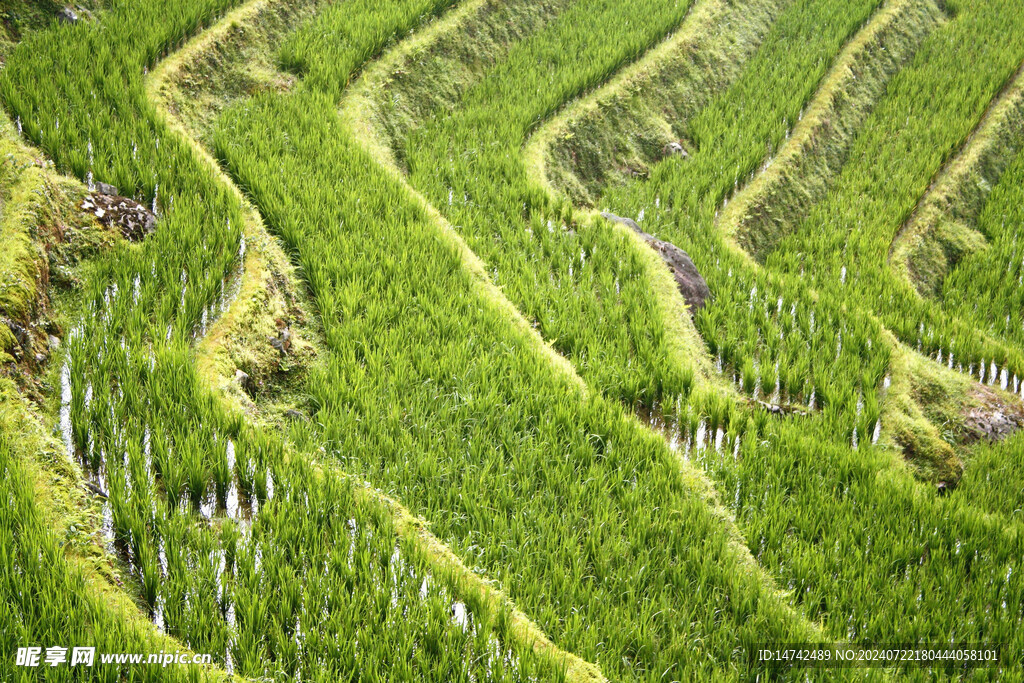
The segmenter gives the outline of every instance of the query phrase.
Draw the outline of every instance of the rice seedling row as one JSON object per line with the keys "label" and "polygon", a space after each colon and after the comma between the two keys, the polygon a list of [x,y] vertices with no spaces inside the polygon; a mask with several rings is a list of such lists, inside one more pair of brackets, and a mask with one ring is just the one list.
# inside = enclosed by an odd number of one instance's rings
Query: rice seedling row
{"label": "rice seedling row", "polygon": [[[734,428],[696,451],[696,459],[708,470],[735,512],[754,553],[782,584],[793,590],[793,600],[822,622],[833,637],[850,640],[907,637],[916,639],[961,637],[966,630],[976,637],[1005,638],[1014,653],[1022,646],[1014,634],[1021,616],[1016,570],[1016,524],[1005,505],[981,506],[976,495],[938,499],[894,460],[891,452],[871,447],[860,424],[861,443],[851,442],[847,419],[876,409],[889,384],[881,378],[889,366],[882,330],[870,315],[861,318],[874,334],[858,355],[869,363],[872,348],[881,349],[883,363],[845,402],[827,401],[820,417],[788,419],[749,430],[736,442]],[[709,177],[706,172],[690,174],[704,151],[729,152],[705,147],[685,161],[674,160],[653,168],[650,181],[610,192],[603,200],[619,214],[650,217],[644,228],[685,246],[711,281],[720,269],[729,275],[711,290],[729,301],[728,315],[743,324],[746,310],[782,311],[801,289],[797,274],[764,273],[745,265],[742,258],[728,260],[729,249],[708,246],[717,210],[739,178],[756,169],[760,162],[738,169],[736,180],[703,195],[694,179]],[[707,444],[707,428],[683,420],[675,440]],[[747,137],[748,130],[741,129],[755,159],[759,150],[779,144],[781,137]],[[828,360],[838,346],[807,344],[807,353]],[[800,101],[765,120],[798,119]],[[845,301],[823,286],[823,296],[815,302],[817,313],[832,300]],[[717,334],[698,318],[698,326],[714,350]],[[742,101],[771,102],[771,90]],[[969,26],[984,13],[967,19],[964,8],[955,16]],[[847,318],[857,315],[852,300],[846,310],[833,309]],[[762,282],[772,283],[766,298],[781,302],[761,301]],[[843,330],[843,343],[856,343],[856,334]],[[843,376],[839,366],[824,370],[829,377]],[[825,328],[842,330],[839,321],[826,319]],[[756,326],[746,332],[757,340]],[[870,396],[878,385],[880,397]]]}
{"label": "rice seedling row", "polygon": [[[935,359],[966,371],[983,383],[1016,391],[1012,377],[1024,375],[1020,350],[986,334],[984,326],[965,316],[954,317],[920,298],[885,265],[892,239],[943,161],[971,131],[988,104],[1019,65],[1024,51],[1017,31],[1015,10],[1001,3],[963,9],[925,43],[912,64],[895,76],[886,94],[853,141],[848,158],[825,200],[813,207],[795,226],[795,230],[765,257],[768,268],[787,273],[803,272],[811,285],[823,295],[877,312],[883,323],[906,344]],[[952,65],[966,59],[984,65],[968,75]],[[944,92],[941,98],[926,96],[927,92]],[[989,36],[979,45],[977,35]]]}
{"label": "rice seedling row", "polygon": [[[348,484],[333,475],[317,480],[302,459],[287,461],[279,438],[243,427],[239,418],[225,416],[194,374],[188,345],[226,305],[226,276],[245,243],[238,238],[240,204],[183,141],[171,134],[143,97],[142,72],[156,58],[227,6],[188,2],[113,8],[106,20],[125,24],[113,43],[98,25],[59,26],[21,45],[4,70],[2,88],[7,105],[17,113],[19,129],[52,152],[60,164],[89,181],[113,181],[147,202],[160,217],[160,230],[141,247],[125,246],[87,282],[85,312],[66,340],[67,362],[62,372],[61,426],[69,458],[80,457],[95,486],[107,496],[104,527],[110,550],[122,556],[155,624],[228,668],[250,676],[378,679],[384,670],[397,677],[443,680],[559,678],[558,666],[500,641],[480,605],[467,606],[449,576],[434,576],[416,549],[401,548],[382,510],[353,508]],[[367,31],[350,35],[355,53],[371,55],[393,32],[415,24],[425,9],[421,2],[392,7]],[[48,69],[65,77],[56,81],[38,77]],[[496,614],[501,629],[507,630],[507,615]],[[342,559],[337,548],[349,548],[350,558]]]}
{"label": "rice seedling row", "polygon": [[[608,676],[630,679],[658,676],[669,666],[696,675],[710,667],[746,667],[731,655],[735,642],[750,642],[747,632],[809,633],[789,611],[777,611],[775,595],[754,576],[718,572],[716,565],[737,566],[739,561],[724,521],[708,510],[706,500],[688,487],[675,458],[659,438],[642,430],[616,406],[580,390],[572,377],[559,373],[494,302],[480,296],[459,255],[406,190],[350,137],[332,98],[317,81],[305,81],[294,95],[264,95],[227,113],[214,139],[220,157],[297,257],[323,317],[330,359],[309,387],[320,408],[316,418],[342,467],[358,472],[429,520],[437,534],[469,563],[484,568],[558,645],[598,664]],[[700,659],[688,655],[698,632]]]}
{"label": "rice seedling row", "polygon": [[[43,657],[48,647],[64,647],[69,657],[75,647],[93,647],[102,652],[157,652],[168,646],[146,632],[144,621],[126,620],[88,591],[82,578],[67,561],[60,541],[46,524],[33,497],[34,483],[10,446],[8,433],[0,436],[0,498],[4,503],[0,516],[0,539],[3,548],[0,578],[0,596],[4,617],[0,625],[0,643],[8,654],[0,664],[0,676],[9,681],[37,680],[35,673],[16,667],[14,655],[18,647],[39,647]],[[190,666],[169,670],[140,670],[138,680],[197,680],[202,672]],[[115,680],[110,671],[82,666],[74,680]],[[62,668],[44,673],[45,680],[72,680],[70,670]]]}

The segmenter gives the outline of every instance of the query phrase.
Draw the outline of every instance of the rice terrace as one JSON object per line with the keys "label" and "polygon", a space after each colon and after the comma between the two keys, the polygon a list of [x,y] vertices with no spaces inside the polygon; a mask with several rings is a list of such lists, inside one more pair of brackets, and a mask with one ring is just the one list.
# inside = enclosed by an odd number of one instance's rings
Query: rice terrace
{"label": "rice terrace", "polygon": [[1024,0],[77,0],[0,0],[0,681],[645,681],[1024,681]]}

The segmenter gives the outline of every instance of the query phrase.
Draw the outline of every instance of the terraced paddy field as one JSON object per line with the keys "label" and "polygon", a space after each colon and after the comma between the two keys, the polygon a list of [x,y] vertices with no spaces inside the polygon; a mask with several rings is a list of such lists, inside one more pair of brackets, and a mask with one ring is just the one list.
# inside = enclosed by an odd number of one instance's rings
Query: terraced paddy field
{"label": "terraced paddy field", "polygon": [[[0,680],[515,681],[1024,680],[1024,237],[1024,6],[1015,0],[98,0],[76,5],[0,2],[0,494]],[[874,662],[836,663],[862,652]]]}

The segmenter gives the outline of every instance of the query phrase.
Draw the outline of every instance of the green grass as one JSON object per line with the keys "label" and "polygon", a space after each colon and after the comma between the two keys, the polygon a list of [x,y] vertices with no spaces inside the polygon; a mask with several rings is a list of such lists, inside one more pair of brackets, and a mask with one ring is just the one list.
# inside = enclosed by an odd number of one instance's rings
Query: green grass
{"label": "green grass", "polygon": [[[62,540],[55,536],[33,498],[35,484],[11,447],[8,433],[0,437],[0,497],[5,501],[0,517],[0,540],[3,544],[0,578],[0,596],[4,617],[0,623],[0,644],[8,654],[0,665],[0,676],[9,681],[47,680],[56,681],[81,680],[118,681],[117,667],[102,666],[98,660],[93,668],[78,667],[75,671],[63,666],[51,670],[15,668],[15,653],[18,647],[41,646],[44,657],[47,647],[67,647],[69,656],[73,647],[95,647],[97,652],[161,652],[169,643],[153,635],[142,621],[127,619],[102,596],[89,589],[80,572],[67,561]],[[206,680],[210,673],[193,666],[166,669],[140,666],[133,672],[136,680],[152,681],[161,680]]]}
{"label": "green grass", "polygon": [[28,172],[29,178],[20,177],[28,169],[19,169],[11,156],[3,164],[0,182],[6,190],[3,200],[4,208],[0,232],[5,248],[0,256],[0,308],[6,316],[18,320],[26,320],[32,315],[36,302],[38,289],[39,269],[24,215],[29,197],[25,196],[34,190],[38,192],[42,184],[39,169]]}
{"label": "green grass", "polygon": [[[449,612],[464,593],[460,578],[438,574],[426,600],[419,597],[423,579],[431,568],[418,549],[405,549],[390,567],[398,540],[381,503],[353,504],[350,481],[337,471],[315,475],[307,454],[286,459],[280,437],[242,427],[241,417],[228,415],[199,383],[188,346],[224,304],[228,274],[239,250],[240,202],[187,143],[173,134],[145,98],[143,69],[227,7],[225,3],[180,2],[113,7],[103,23],[60,27],[28,37],[14,53],[2,74],[4,100],[23,122],[25,133],[51,152],[60,166],[83,177],[112,182],[158,207],[161,228],[141,246],[122,246],[90,274],[79,319],[68,336],[63,388],[69,419],[66,441],[91,478],[111,496],[104,512],[112,552],[125,559],[144,613],[197,651],[214,653],[215,661],[248,675],[290,678],[298,671],[327,681],[355,675],[372,680],[384,669],[429,679],[560,677],[558,663],[532,654],[528,639],[503,642],[512,621],[474,591],[465,597],[469,626],[451,620]],[[348,541],[348,519],[362,523],[357,568],[340,567],[327,584],[306,577],[331,559],[338,541]],[[353,36],[369,55],[388,37],[380,32],[417,23],[423,6],[413,4],[377,17],[377,31]],[[236,496],[244,506],[264,505],[251,527],[223,519]],[[310,541],[301,553],[286,549],[301,537]],[[318,598],[330,589],[334,602],[323,609]],[[40,76],[55,69],[65,75],[57,81]],[[114,42],[102,29],[119,25]],[[402,601],[391,604],[392,593],[400,590]],[[324,540],[313,546],[314,531]]]}
{"label": "green grass", "polygon": [[[575,382],[554,368],[494,305],[474,291],[472,278],[460,267],[460,259],[396,182],[371,164],[368,156],[349,140],[329,100],[266,97],[229,115],[217,138],[218,149],[272,226],[295,249],[323,317],[330,355],[325,373],[309,387],[322,408],[317,415],[333,455],[431,521],[433,531],[468,562],[485,569],[558,645],[594,662],[615,678],[646,679],[674,664],[684,673],[738,667],[731,653],[736,641],[750,643],[754,633],[808,634],[755,578],[740,569],[728,532],[703,499],[685,487],[675,458],[657,437],[643,432],[614,405],[582,395]],[[373,187],[373,192],[340,192],[326,179],[341,176],[352,189]]]}
{"label": "green grass", "polygon": [[[56,173],[46,159],[19,140],[15,122],[3,115],[0,120],[0,241],[5,247],[0,254],[0,317],[28,331],[31,339],[23,349],[6,323],[0,331],[0,365],[18,359],[27,368],[36,366],[35,353],[49,354],[45,332],[59,332],[58,312],[52,299],[74,287],[82,275],[81,262],[109,249],[119,238],[79,211],[76,205],[86,188]],[[8,373],[15,373],[10,365],[3,369]]]}
{"label": "green grass", "polygon": [[[984,236],[986,248],[965,255],[944,281],[939,298],[943,308],[952,314],[972,318],[981,329],[1017,348],[1024,346],[1024,324],[1021,289],[1022,259],[1019,236],[1014,227],[1020,225],[1022,210],[1022,180],[1024,176],[1024,152],[1018,151],[996,184],[980,212],[975,228]],[[1018,382],[1012,382],[1008,388],[1020,390]]]}
{"label": "green grass", "polygon": [[[920,129],[907,130],[906,116],[878,119],[896,103],[921,107],[916,116],[938,130],[949,105],[966,102],[954,85],[950,98],[925,97],[920,92],[943,91],[927,78],[974,79],[946,61],[956,50],[998,50],[999,42],[975,37],[997,35],[1013,44],[1010,30],[996,33],[994,25],[1009,19],[993,10],[960,7],[952,20],[925,37],[915,59],[895,74],[859,126],[853,126],[849,152],[839,158],[837,177],[821,178],[829,191],[804,204],[809,215],[828,218],[823,224],[802,223],[806,242],[795,244],[783,239],[761,269],[721,239],[716,215],[744,179],[757,171],[784,142],[789,122],[797,119],[824,71],[805,70],[805,89],[780,89],[758,75],[758,58],[775,68],[797,68],[801,53],[785,43],[786,58],[772,56],[768,40],[738,85],[721,94],[700,117],[706,128],[689,160],[668,160],[652,169],[649,180],[610,190],[599,202],[619,215],[645,216],[644,229],[686,248],[709,281],[715,299],[696,319],[711,352],[723,356],[722,368],[738,382],[765,372],[777,358],[780,395],[806,401],[811,386],[821,415],[769,423],[755,436],[745,433],[735,459],[729,442],[719,451],[706,447],[695,452],[734,511],[753,553],[811,618],[821,619],[832,638],[856,640],[887,638],[920,640],[962,637],[965,626],[973,637],[1005,639],[1014,653],[1022,646],[1014,634],[1021,616],[1016,585],[1005,577],[1014,560],[1019,535],[1006,509],[988,509],[978,495],[939,498],[901,463],[899,450],[871,447],[869,437],[881,415],[882,444],[900,432],[901,425],[887,423],[882,408],[888,397],[912,396],[915,404],[908,428],[927,430],[915,443],[949,450],[937,428],[954,426],[971,385],[967,377],[946,373],[919,355],[907,364],[907,351],[896,345],[880,323],[899,315],[899,307],[879,307],[857,281],[867,269],[885,267],[886,242],[880,259],[852,249],[857,238],[869,232],[841,229],[900,216],[879,199],[904,176],[889,172],[864,175],[879,184],[843,195],[842,175],[879,158],[909,166],[937,156],[926,152]],[[681,443],[693,438],[695,421],[684,413],[677,424]],[[891,147],[894,135],[919,145],[920,155]],[[782,175],[784,192],[805,177]],[[877,146],[861,156],[858,144],[868,138]],[[971,86],[972,102],[983,103],[986,93]],[[899,93],[914,78],[918,97]],[[1007,67],[1014,58],[1004,54],[1002,60],[974,57]],[[904,38],[913,33],[901,22],[896,28]],[[837,224],[840,205],[846,211],[844,223]],[[784,194],[770,198],[784,207]],[[882,377],[892,372],[892,388]],[[978,555],[963,555],[969,545]]]}
{"label": "green grass", "polygon": [[[122,651],[172,637],[243,677],[282,680],[582,680],[599,671],[612,680],[748,679],[772,675],[749,663],[744,650],[765,641],[1001,642],[1011,663],[1024,652],[1016,438],[965,450],[965,410],[985,400],[970,376],[1020,375],[1017,219],[1023,163],[1003,149],[996,188],[957,220],[986,237],[989,248],[950,238],[964,253],[933,300],[923,300],[888,262],[889,247],[937,172],[962,145],[1024,55],[1019,14],[1008,0],[936,5],[929,0],[747,2],[527,2],[256,3],[182,63],[159,97],[179,122],[166,121],[146,72],[237,4],[226,0],[114,2],[97,20],[28,34],[0,72],[0,97],[28,138],[79,179],[111,182],[156,208],[160,228],[140,246],[120,242],[88,270],[64,346],[59,427],[70,457],[110,496],[97,513],[107,552],[128,573],[116,606],[100,608],[92,574],[51,535],[64,522],[45,506],[57,495],[24,474],[5,431],[0,440],[0,542],[4,641],[68,636],[130,616],[101,643]],[[319,358],[296,375],[259,375],[314,418],[277,429],[263,402],[243,414],[207,383],[259,356],[260,335],[201,343],[231,347],[214,365],[196,345],[229,303],[243,241],[258,220],[194,139],[209,145],[288,252],[319,320],[303,329]],[[616,226],[595,219],[588,205],[610,208],[689,251],[714,296],[690,323],[648,249]],[[5,211],[1,225],[12,246],[0,267],[15,273],[35,221]],[[258,296],[232,308],[231,320],[269,322]],[[772,418],[750,399],[805,406],[808,414]],[[636,409],[655,414],[679,450],[629,414]],[[659,147],[668,139],[683,139],[690,157],[661,160]],[[19,199],[20,166],[4,167],[2,182]],[[559,197],[530,176],[542,157]],[[1020,673],[1008,666],[974,676],[1014,680]],[[940,498],[930,480],[956,481],[961,487]],[[42,599],[25,602],[26,566]],[[75,470],[71,460],[56,458],[44,467]]]}

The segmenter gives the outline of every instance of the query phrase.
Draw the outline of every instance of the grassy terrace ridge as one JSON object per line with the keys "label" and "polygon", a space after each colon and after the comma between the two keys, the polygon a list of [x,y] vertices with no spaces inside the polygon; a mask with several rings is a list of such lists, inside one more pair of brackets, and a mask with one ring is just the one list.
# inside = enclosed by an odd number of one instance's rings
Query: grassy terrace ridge
{"label": "grassy terrace ridge", "polygon": [[577,204],[592,205],[606,186],[622,183],[647,174],[651,166],[666,157],[665,146],[686,137],[686,120],[705,106],[714,93],[732,83],[765,38],[775,19],[791,2],[773,0],[737,4],[712,0],[696,3],[682,26],[635,63],[625,68],[588,97],[576,100],[548,121],[530,137],[525,152],[530,175]]}
{"label": "grassy terrace ridge", "polygon": [[1001,93],[989,104],[985,113],[957,154],[951,157],[937,175],[893,240],[888,257],[894,269],[909,280],[923,296],[939,295],[945,277],[963,258],[986,247],[985,235],[976,230],[975,225],[991,191],[1021,147],[1020,141],[1024,135],[1024,62],[1021,67],[1006,84]]}
{"label": "grassy terrace ridge", "polygon": [[[230,406],[280,428],[285,410],[305,407],[301,391],[303,377],[321,351],[319,339],[322,335],[309,296],[280,243],[268,232],[258,212],[213,158],[209,144],[214,120],[224,108],[264,87],[275,88],[285,77],[273,64],[273,46],[311,14],[315,3],[298,3],[279,0],[248,0],[155,67],[146,77],[146,94],[170,129],[188,144],[222,185],[231,189],[242,209],[244,246],[227,308],[216,317],[197,345],[197,368],[216,395],[226,398]],[[278,333],[277,320],[287,320],[293,339],[289,357],[284,358],[266,340]],[[238,369],[247,375],[245,382],[239,382]]]}
{"label": "grassy terrace ridge", "polygon": [[[283,0],[254,0],[239,7],[166,60],[148,76],[147,87],[152,100],[159,103],[174,130],[190,141],[227,185],[235,187],[201,142],[210,136],[214,119],[228,105],[252,94],[240,90],[236,83],[279,83],[283,74],[268,68],[277,39],[307,18]],[[216,389],[228,409],[242,412],[262,422],[276,422],[268,413],[276,406],[253,400],[233,375],[236,368],[245,368],[251,383],[259,370],[273,364],[264,355],[261,332],[274,332],[274,318],[298,307],[304,314],[311,309],[294,268],[277,241],[267,231],[257,210],[238,192],[246,213],[245,233],[247,248],[239,290],[226,311],[215,321],[197,346],[197,367],[207,383]],[[392,514],[398,535],[422,551],[434,571],[447,572],[463,594],[478,593],[492,614],[507,610],[514,640],[537,650],[565,668],[568,681],[603,680],[598,669],[557,648],[494,584],[467,568],[453,552],[429,532],[429,523],[412,515],[401,503],[367,487],[355,490],[366,506],[382,505]],[[322,352],[322,330],[307,328],[316,355]],[[335,465],[320,463],[329,476],[350,477]],[[267,385],[280,384],[281,378],[267,377]],[[187,104],[198,95],[199,107]],[[254,62],[262,67],[253,73]],[[264,21],[269,13],[274,20]]]}
{"label": "grassy terrace ridge", "polygon": [[94,217],[79,211],[76,205],[87,189],[81,184],[56,172],[49,160],[19,140],[15,122],[3,115],[0,120],[0,237],[5,248],[0,256],[0,319],[5,323],[0,330],[0,363],[11,363],[0,374],[17,378],[22,386],[31,390],[30,375],[38,371],[52,351],[48,336],[60,332],[61,316],[55,292],[71,292],[80,278],[84,259],[112,248],[119,237],[101,227]]}
{"label": "grassy terrace ridge", "polygon": [[[0,235],[6,248],[0,256],[0,311],[5,317],[24,322],[30,319],[38,306],[39,281],[43,276],[31,239],[31,228],[36,217],[31,196],[42,194],[46,170],[33,165],[25,147],[11,143],[10,138],[15,136],[12,123],[8,120],[3,121],[5,158],[2,168],[3,198],[3,212],[0,218]],[[10,331],[5,329],[0,333],[5,336],[0,347],[4,361],[11,358],[7,352],[12,350],[16,342]]]}
{"label": "grassy terrace ridge", "polygon": [[296,75],[282,69],[274,48],[327,3],[323,0],[248,0],[227,14],[215,24],[199,34],[184,47],[160,62],[146,82],[150,100],[160,103],[177,127],[198,141],[207,155],[215,119],[230,104],[264,90],[287,91],[294,83]]}

